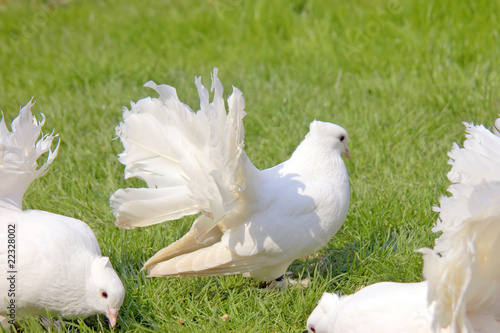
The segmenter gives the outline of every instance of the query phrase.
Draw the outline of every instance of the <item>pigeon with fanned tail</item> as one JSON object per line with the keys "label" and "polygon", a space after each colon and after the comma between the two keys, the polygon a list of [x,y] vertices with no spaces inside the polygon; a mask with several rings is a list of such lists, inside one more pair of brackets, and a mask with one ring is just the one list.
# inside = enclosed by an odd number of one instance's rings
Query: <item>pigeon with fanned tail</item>
{"label": "pigeon with fanned tail", "polygon": [[[12,122],[12,131],[8,130],[3,117],[0,123],[0,241],[0,271],[4,274],[0,280],[0,325],[5,329],[16,324],[25,316],[62,316],[66,318],[85,317],[95,314],[104,314],[108,317],[111,328],[115,326],[119,309],[124,299],[124,287],[107,257],[102,257],[97,240],[92,230],[83,221],[39,210],[22,210],[22,200],[24,193],[33,180],[44,175],[57,154],[59,145],[51,151],[54,135],[44,135],[39,139],[44,121],[38,122],[30,112],[33,105],[30,101]],[[37,161],[41,155],[46,156],[46,162],[39,167]]]}
{"label": "pigeon with fanned tail", "polygon": [[209,94],[198,77],[195,81],[199,93],[201,110],[194,112],[186,105],[180,102],[173,87],[149,82],[144,86],[152,88],[159,94],[159,98],[146,98],[132,104],[131,110],[124,110],[123,121],[116,129],[125,149],[118,159],[125,165],[125,178],[136,177],[145,181],[149,187],[120,189],[110,198],[118,227],[127,228],[143,227],[188,215],[200,213],[187,234],[150,258],[144,266],[150,276],[205,276],[239,274],[262,281],[280,279],[292,261],[318,251],[334,236],[345,220],[349,204],[349,185],[348,176],[341,154],[349,157],[347,132],[339,125],[317,121],[311,123],[309,132],[289,160],[269,169],[260,171],[251,163],[244,150],[243,118],[245,114],[242,93],[235,87],[228,101],[228,113],[222,96],[223,88],[215,69],[212,78],[213,101],[209,103]]}
{"label": "pigeon with fanned tail", "polygon": [[[452,332],[456,333],[475,332],[500,332],[500,144],[499,130],[489,131],[483,126],[466,123],[467,137],[461,149],[456,143],[449,154],[452,167],[447,176],[452,183],[448,189],[452,196],[440,198],[439,218],[433,231],[442,233],[435,243],[434,249],[421,249],[424,261],[423,274],[426,281],[415,283],[380,282],[364,288],[352,295],[341,296],[325,293],[307,321],[308,332],[325,333],[348,332],[353,333],[409,333]],[[500,127],[499,118],[495,126]]]}

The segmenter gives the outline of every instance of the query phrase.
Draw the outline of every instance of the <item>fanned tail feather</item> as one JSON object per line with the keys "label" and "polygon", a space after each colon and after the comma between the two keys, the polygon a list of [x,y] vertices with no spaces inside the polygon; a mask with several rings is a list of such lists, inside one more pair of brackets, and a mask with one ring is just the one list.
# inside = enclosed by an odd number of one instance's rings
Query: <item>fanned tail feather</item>
{"label": "fanned tail feather", "polygon": [[222,233],[219,228],[212,228],[207,232],[202,235],[198,234],[200,230],[205,230],[204,223],[212,223],[212,220],[205,215],[207,214],[201,214],[194,222],[190,230],[181,238],[167,247],[160,250],[144,264],[143,270],[145,269],[149,269],[157,263],[168,260],[176,256],[195,251],[202,248],[212,245],[220,240],[222,236]]}
{"label": "fanned tail feather", "polygon": [[500,181],[500,138],[498,131],[491,132],[482,125],[476,126],[468,123],[464,123],[466,127],[466,138],[463,149],[455,143],[449,154],[452,168],[448,174],[448,177],[452,183],[447,190],[453,195],[449,197],[444,197],[440,199],[440,206],[434,209],[441,214],[434,231],[441,231],[447,227],[452,226],[458,223],[469,217],[473,216],[474,212],[469,211],[472,206],[466,204],[471,195],[474,185],[478,184],[485,181]]}
{"label": "fanned tail feather", "polygon": [[[21,209],[22,203],[22,199],[26,190],[35,179],[44,175],[50,165],[57,155],[59,142],[54,150],[51,150],[53,139],[58,135],[50,134],[45,134],[38,140],[41,134],[41,130],[45,122],[44,115],[39,123],[31,112],[31,108],[34,104],[31,100],[24,107],[20,109],[19,115],[12,121],[11,126],[12,131],[8,130],[3,115],[0,124],[0,201]],[[48,152],[47,160],[39,167],[37,161],[39,157]]]}
{"label": "fanned tail feather", "polygon": [[434,249],[422,249],[424,256],[424,276],[429,283],[429,303],[435,302],[436,308],[433,324],[435,330],[448,327],[454,332],[473,332],[477,331],[492,332],[500,331],[499,315],[500,311],[500,146],[500,136],[496,130],[494,134],[482,126],[466,125],[468,134],[463,149],[455,145],[450,153],[452,169],[447,176],[453,184],[447,189],[453,196],[441,198],[439,211],[440,215],[435,231],[442,231],[441,235],[436,241]]}
{"label": "fanned tail feather", "polygon": [[177,256],[168,260],[162,261],[148,268],[148,277],[186,276],[205,276],[226,275],[243,274],[262,267],[263,262],[263,258],[259,258],[254,256],[240,256],[230,250],[221,243],[217,243],[207,247],[188,253]]}
{"label": "fanned tail feather", "polygon": [[213,221],[203,233],[207,232],[226,214],[237,206],[239,191],[245,186],[242,167],[242,159],[246,157],[243,148],[244,133],[242,120],[245,114],[242,94],[236,87],[228,101],[229,110],[227,114],[222,96],[223,90],[222,85],[217,76],[215,68],[212,78],[213,101],[209,103],[209,93],[201,83],[201,77],[195,80],[200,99],[200,111],[194,112],[178,99],[175,88],[165,85],[157,85],[150,81],[144,85],[159,93],[159,98],[145,98],[132,105],[131,110],[124,110],[123,121],[117,128],[117,132],[124,146],[124,151],[118,159],[125,165],[125,178],[135,177],[145,181],[149,188],[135,189],[118,189],[110,200],[118,227],[131,228],[150,225],[202,212],[209,212]]}

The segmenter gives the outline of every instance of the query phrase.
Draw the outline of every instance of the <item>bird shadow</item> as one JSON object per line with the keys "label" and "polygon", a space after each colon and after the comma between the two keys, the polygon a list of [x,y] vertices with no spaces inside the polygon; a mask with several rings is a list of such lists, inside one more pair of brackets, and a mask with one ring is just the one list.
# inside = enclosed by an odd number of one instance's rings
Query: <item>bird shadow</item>
{"label": "bird shadow", "polygon": [[288,271],[294,279],[299,279],[308,278],[312,281],[320,277],[329,280],[334,288],[340,281],[350,270],[354,266],[360,263],[360,259],[355,255],[360,249],[360,244],[357,242],[352,242],[345,245],[340,249],[336,249],[328,248],[302,259],[295,260],[289,267]]}

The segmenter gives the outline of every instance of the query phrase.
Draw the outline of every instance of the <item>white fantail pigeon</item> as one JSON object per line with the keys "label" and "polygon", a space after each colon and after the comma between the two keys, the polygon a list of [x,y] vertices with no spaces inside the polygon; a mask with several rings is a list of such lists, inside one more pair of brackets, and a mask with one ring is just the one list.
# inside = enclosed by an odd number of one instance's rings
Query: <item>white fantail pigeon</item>
{"label": "white fantail pigeon", "polygon": [[245,114],[242,94],[236,87],[228,100],[228,114],[222,97],[223,89],[215,68],[212,77],[213,102],[209,103],[209,94],[198,77],[195,81],[199,93],[201,110],[194,112],[186,105],[180,102],[173,87],[149,82],[144,86],[152,88],[159,94],[159,98],[145,98],[131,105],[131,110],[124,110],[123,121],[116,129],[125,149],[118,158],[125,166],[125,178],[135,177],[147,182],[147,188],[130,188],[116,190],[110,201],[118,226],[127,229],[147,226],[193,214],[201,213],[183,237],[157,253],[144,264],[150,276],[205,276],[239,274],[262,281],[279,280],[292,261],[318,251],[335,235],[345,220],[349,204],[349,179],[341,154],[349,157],[347,132],[339,125],[317,121],[311,123],[309,132],[289,160],[267,170],[259,170],[251,163],[244,150],[243,118]]}
{"label": "white fantail pigeon", "polygon": [[[62,316],[66,318],[85,317],[95,314],[104,314],[108,317],[111,328],[115,326],[119,309],[123,302],[125,291],[122,283],[107,257],[102,257],[97,240],[92,230],[83,221],[39,210],[22,210],[22,200],[24,193],[33,180],[44,175],[56,156],[59,146],[51,150],[54,135],[44,135],[39,139],[44,121],[38,122],[30,112],[33,105],[30,101],[12,122],[12,131],[8,131],[4,118],[0,123],[0,245],[0,271],[4,274],[0,280],[0,323],[4,330],[26,316],[43,316],[47,315]],[[42,155],[47,156],[44,164],[38,167],[37,160]]]}
{"label": "white fantail pigeon", "polygon": [[[426,281],[418,283],[404,283],[382,282],[366,287],[351,295],[340,297],[334,294],[325,293],[307,321],[308,332],[392,333],[463,332],[500,332],[500,146],[500,135],[498,130],[490,131],[483,126],[466,123],[467,136],[462,149],[456,143],[449,154],[452,167],[447,176],[452,183],[448,189],[452,196],[440,198],[440,207],[435,209],[441,214],[433,231],[442,233],[436,241],[434,249],[422,249],[424,264],[423,274]],[[496,123],[498,129],[500,124],[499,118]]]}

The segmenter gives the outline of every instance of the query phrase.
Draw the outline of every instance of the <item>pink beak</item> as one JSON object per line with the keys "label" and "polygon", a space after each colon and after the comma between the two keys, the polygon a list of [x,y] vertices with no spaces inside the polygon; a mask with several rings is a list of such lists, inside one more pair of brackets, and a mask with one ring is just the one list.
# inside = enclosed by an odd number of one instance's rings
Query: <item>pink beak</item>
{"label": "pink beak", "polygon": [[345,156],[349,159],[350,159],[350,154],[348,149],[346,149],[344,153]]}
{"label": "pink beak", "polygon": [[110,326],[111,328],[115,327],[117,322],[118,310],[115,308],[108,308],[107,312],[106,310],[106,315],[109,321]]}

